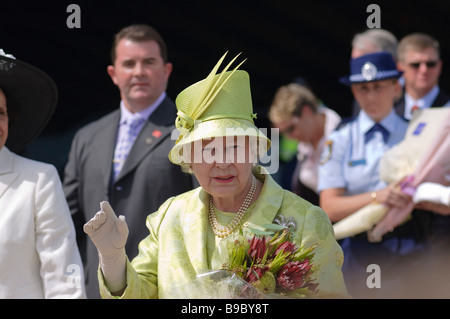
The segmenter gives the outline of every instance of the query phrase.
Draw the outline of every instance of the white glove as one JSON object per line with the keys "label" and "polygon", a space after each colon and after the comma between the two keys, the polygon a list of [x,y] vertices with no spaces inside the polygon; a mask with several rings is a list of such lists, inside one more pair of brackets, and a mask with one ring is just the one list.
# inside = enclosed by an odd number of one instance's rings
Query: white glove
{"label": "white glove", "polygon": [[447,187],[440,184],[427,182],[421,184],[417,187],[416,191],[413,197],[413,202],[416,203],[426,201],[445,205],[450,206],[450,187]]}
{"label": "white glove", "polygon": [[104,201],[100,203],[101,210],[89,221],[84,225],[83,230],[91,239],[98,250],[100,266],[108,288],[112,293],[123,289],[126,285],[126,261],[125,246],[129,231],[124,216],[117,217],[113,210],[108,202]]}

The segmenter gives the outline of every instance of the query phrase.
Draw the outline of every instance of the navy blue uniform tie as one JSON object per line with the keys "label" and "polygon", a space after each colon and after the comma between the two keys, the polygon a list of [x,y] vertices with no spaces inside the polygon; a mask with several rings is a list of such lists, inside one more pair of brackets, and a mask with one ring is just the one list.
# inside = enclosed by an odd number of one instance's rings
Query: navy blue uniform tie
{"label": "navy blue uniform tie", "polygon": [[379,123],[375,123],[370,130],[365,133],[365,143],[369,142],[372,138],[374,136],[375,132],[379,132],[381,133],[383,137],[384,143],[387,143],[388,137],[389,139],[389,131],[380,124]]}

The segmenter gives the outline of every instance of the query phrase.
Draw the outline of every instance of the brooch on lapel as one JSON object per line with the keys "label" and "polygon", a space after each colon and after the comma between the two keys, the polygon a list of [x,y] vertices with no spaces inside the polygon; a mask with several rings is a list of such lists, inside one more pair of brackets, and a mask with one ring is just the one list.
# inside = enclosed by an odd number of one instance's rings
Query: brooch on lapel
{"label": "brooch on lapel", "polygon": [[296,223],[295,219],[293,217],[289,217],[285,218],[283,215],[279,214],[280,215],[277,215],[273,221],[274,223],[284,227],[288,229],[292,232],[294,232],[295,231],[297,226]]}

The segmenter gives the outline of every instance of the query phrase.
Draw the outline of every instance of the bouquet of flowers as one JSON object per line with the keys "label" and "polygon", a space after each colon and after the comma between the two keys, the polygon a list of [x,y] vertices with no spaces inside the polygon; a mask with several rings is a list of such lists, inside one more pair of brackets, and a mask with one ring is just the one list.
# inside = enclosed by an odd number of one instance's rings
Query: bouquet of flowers
{"label": "bouquet of flowers", "polygon": [[284,296],[288,297],[301,298],[313,296],[317,289],[318,284],[311,279],[311,275],[314,270],[313,259],[315,245],[305,250],[299,247],[291,241],[292,234],[289,229],[279,225],[274,224],[264,225],[269,231],[259,231],[255,229],[251,230],[256,234],[250,239],[240,235],[233,240],[225,242],[228,253],[228,261],[223,264],[223,269],[229,271],[243,279],[247,284],[240,293],[240,297],[245,298],[254,297],[254,291],[251,287],[256,288],[258,292],[267,297],[275,298]]}
{"label": "bouquet of flowers", "polygon": [[[415,120],[410,124],[411,128],[409,135],[399,146],[404,142],[404,146],[415,150],[418,154],[417,164],[402,182],[401,188],[404,193],[413,196],[418,185],[424,182],[432,182],[447,185],[448,182],[446,178],[450,173],[450,108],[447,107],[424,109]],[[400,208],[396,207],[389,209],[385,217],[367,234],[370,241],[380,241],[383,235],[404,222],[409,218],[415,204],[412,201],[405,207]],[[396,175],[393,169],[392,175]],[[405,152],[406,156],[410,155]]]}
{"label": "bouquet of flowers", "polygon": [[217,270],[206,269],[198,271],[194,279],[188,282],[176,286],[168,293],[172,298],[209,299],[254,299],[277,298],[298,298],[313,297],[318,290],[318,285],[310,276],[315,270],[313,262],[315,245],[306,249],[301,248],[292,242],[293,235],[288,225],[268,224],[263,226],[265,230],[249,228],[235,232],[220,241],[213,255],[212,267]]}
{"label": "bouquet of flowers", "polygon": [[[450,171],[450,119],[450,108],[442,108],[427,109],[417,112],[408,127],[404,140],[387,151],[380,160],[380,179],[388,183],[397,182],[404,193],[414,196],[415,188],[422,182],[434,182],[446,185],[445,177]],[[333,225],[336,239],[340,239],[368,231],[368,240],[372,242],[382,241],[382,236],[408,219],[414,207],[412,200],[407,206],[400,208],[391,208],[379,203],[372,203],[362,208]]]}

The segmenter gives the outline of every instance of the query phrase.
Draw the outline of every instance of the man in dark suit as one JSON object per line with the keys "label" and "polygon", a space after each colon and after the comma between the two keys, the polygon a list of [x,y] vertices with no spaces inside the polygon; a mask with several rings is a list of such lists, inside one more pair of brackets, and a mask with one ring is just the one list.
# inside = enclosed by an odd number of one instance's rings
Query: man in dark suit
{"label": "man in dark suit", "polygon": [[442,61],[440,57],[440,46],[438,41],[429,35],[421,33],[413,33],[402,38],[398,45],[397,51],[398,61],[398,68],[403,71],[404,85],[404,94],[400,101],[396,103],[395,108],[397,113],[409,120],[416,109],[422,109],[432,107],[448,106],[450,103],[450,96],[442,91],[438,85],[439,79],[442,69]]}
{"label": "man in dark suit", "polygon": [[[440,47],[439,42],[428,34],[420,33],[413,33],[401,39],[397,48],[398,62],[398,68],[403,71],[404,82],[404,93],[402,98],[395,106],[396,113],[410,120],[415,109],[421,109],[433,107],[448,107],[450,104],[450,96],[441,90],[439,86],[439,79],[442,69],[442,62],[440,54]],[[428,224],[429,226],[422,228],[427,229],[426,235],[430,240],[430,249],[443,249],[442,251],[450,251],[449,238],[445,236],[450,233],[450,216],[440,214],[440,208],[435,204],[427,202],[423,202],[416,206],[413,212],[417,216],[421,216],[421,221],[422,225]]]}
{"label": "man in dark suit", "polygon": [[[146,228],[146,217],[157,210],[160,205],[168,198],[192,189],[194,185],[193,177],[181,171],[179,167],[169,162],[168,155],[175,141],[171,137],[176,116],[176,105],[167,97],[165,92],[168,80],[172,70],[172,64],[168,62],[165,43],[156,30],[146,25],[133,25],[123,29],[116,35],[111,52],[112,65],[108,66],[107,71],[113,82],[120,89],[121,101],[120,108],[79,130],[73,140],[64,177],[64,189],[74,221],[77,232],[77,238],[85,265],[86,289],[89,298],[99,298],[97,272],[99,263],[97,251],[91,241],[87,241],[82,228],[85,222],[91,219],[100,208],[100,201],[109,201],[116,213],[125,216],[130,230],[125,251],[130,259],[137,255],[139,242],[149,234]],[[131,134],[128,127],[133,118],[139,118]]]}

